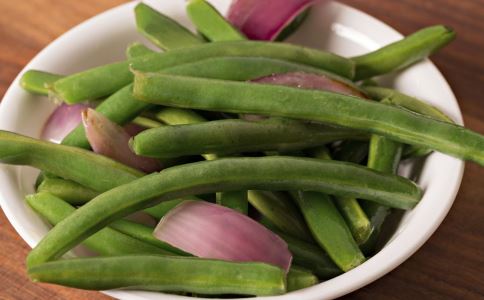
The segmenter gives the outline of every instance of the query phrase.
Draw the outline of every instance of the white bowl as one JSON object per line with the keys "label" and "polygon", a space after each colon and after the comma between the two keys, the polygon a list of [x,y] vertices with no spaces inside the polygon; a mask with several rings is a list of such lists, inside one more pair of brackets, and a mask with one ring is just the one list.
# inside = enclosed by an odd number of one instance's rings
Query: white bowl
{"label": "white bowl", "polygon": [[[54,106],[45,99],[27,93],[19,87],[19,78],[26,69],[38,69],[67,74],[102,64],[124,59],[125,46],[134,41],[144,41],[135,28],[133,8],[136,3],[127,3],[90,19],[61,36],[39,53],[16,78],[5,95],[0,107],[0,129],[12,131],[39,138],[41,128]],[[358,267],[342,275],[312,287],[275,297],[268,297],[264,299],[328,299],[341,296],[357,289],[377,279],[392,270],[408,258],[427,240],[440,224],[450,208],[459,189],[464,167],[463,161],[435,152],[427,158],[418,174],[414,175],[411,166],[407,164],[401,168],[401,174],[411,176],[426,191],[421,201],[412,211],[405,213],[396,231],[380,252]],[[301,28],[288,41],[331,51],[346,56],[352,56],[370,51],[401,38],[399,33],[383,23],[360,11],[338,3],[316,6]],[[34,192],[33,185],[37,171],[27,167],[0,166],[0,203],[9,220],[23,239],[33,248],[47,232],[50,227],[36,215],[24,202],[24,196]],[[452,91],[439,71],[430,61],[424,61],[395,76],[381,78],[385,83],[411,95],[421,98],[441,109],[462,125],[462,116]],[[184,11],[185,1],[147,1],[153,6],[191,28]],[[140,291],[105,291],[108,295],[123,299],[179,299],[187,297]],[[229,1],[223,0],[211,0],[222,12],[226,11]]]}

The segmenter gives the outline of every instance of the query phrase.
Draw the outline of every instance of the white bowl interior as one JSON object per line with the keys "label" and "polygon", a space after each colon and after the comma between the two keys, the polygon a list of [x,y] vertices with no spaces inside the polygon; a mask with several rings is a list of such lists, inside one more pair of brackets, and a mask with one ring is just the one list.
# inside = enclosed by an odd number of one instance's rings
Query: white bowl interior
{"label": "white bowl interior", "polygon": [[[37,69],[66,74],[103,64],[124,59],[125,47],[133,41],[147,41],[137,33],[135,27],[133,8],[136,3],[129,3],[115,8],[90,19],[61,36],[38,54],[25,68],[8,89],[0,106],[0,129],[13,131],[38,138],[43,124],[54,107],[47,99],[26,93],[19,86],[20,75],[27,69]],[[362,265],[338,277],[306,289],[267,299],[328,299],[340,296],[357,289],[386,274],[405,260],[419,248],[437,228],[451,207],[460,185],[464,166],[463,161],[435,152],[426,159],[418,176],[413,175],[412,164],[406,163],[400,169],[400,174],[413,177],[425,191],[424,197],[415,209],[404,214],[396,231],[381,251]],[[360,11],[335,2],[315,7],[303,26],[287,41],[330,51],[346,56],[352,56],[367,52],[399,39],[401,35],[390,27]],[[35,246],[51,227],[38,217],[24,202],[24,196],[34,192],[33,183],[38,172],[28,167],[0,166],[0,205],[16,230],[31,247]],[[430,61],[424,61],[396,75],[380,78],[381,82],[424,100],[441,109],[462,125],[462,117],[456,99],[442,75]],[[185,1],[144,1],[185,25],[193,29],[184,12]],[[108,295],[123,299],[170,299],[187,297],[140,291],[106,291]],[[227,10],[229,1],[211,0],[213,4],[223,12]]]}

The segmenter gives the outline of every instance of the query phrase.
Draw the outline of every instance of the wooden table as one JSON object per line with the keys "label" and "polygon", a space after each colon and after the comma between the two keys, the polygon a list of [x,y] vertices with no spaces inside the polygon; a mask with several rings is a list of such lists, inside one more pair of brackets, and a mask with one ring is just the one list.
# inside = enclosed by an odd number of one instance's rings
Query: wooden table
{"label": "wooden table", "polygon": [[[462,185],[453,208],[438,230],[417,253],[395,270],[381,279],[345,297],[351,299],[484,299],[484,196],[484,169],[472,163],[467,163]],[[484,0],[434,0],[430,1],[410,0],[391,1],[375,0],[343,0],[343,2],[360,9],[384,21],[404,34],[408,34],[424,26],[441,23],[452,26],[458,33],[458,40],[432,58],[446,77],[458,98],[467,126],[479,132],[484,133],[484,28]],[[0,21],[0,95],[4,94],[11,82],[24,65],[52,40],[78,23],[107,9],[125,2],[120,0],[84,1],[40,0],[10,1],[0,1],[1,16]],[[24,263],[29,248],[14,230],[2,212],[0,212],[0,299],[110,299],[100,293],[83,291],[43,284],[33,284],[27,279]]]}

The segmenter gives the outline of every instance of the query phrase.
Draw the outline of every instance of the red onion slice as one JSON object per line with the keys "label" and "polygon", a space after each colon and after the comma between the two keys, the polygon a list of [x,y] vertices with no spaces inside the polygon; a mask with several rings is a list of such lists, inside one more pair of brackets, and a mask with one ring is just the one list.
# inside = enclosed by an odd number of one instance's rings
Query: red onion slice
{"label": "red onion slice", "polygon": [[321,0],[234,0],[231,5],[228,12],[228,19],[231,23],[245,34],[249,39],[256,40],[274,40],[283,29],[296,17],[303,11]]}
{"label": "red onion slice", "polygon": [[63,103],[55,109],[48,119],[44,126],[41,134],[41,138],[55,143],[59,143],[75,128],[80,124],[81,120],[81,112],[90,106],[84,104],[80,104],[68,105]]}
{"label": "red onion slice", "polygon": [[161,165],[159,161],[155,159],[139,156],[133,153],[129,147],[129,141],[131,137],[122,127],[116,124],[97,111],[90,108],[82,112],[82,119],[86,132],[87,138],[94,152],[104,155],[120,162],[148,173],[157,171],[161,169]]}
{"label": "red onion slice", "polygon": [[159,223],[154,232],[155,237],[175,247],[199,257],[241,262],[263,262],[278,266],[287,271],[291,264],[292,256],[285,241],[263,226],[250,218],[234,210],[218,205],[202,201],[185,201],[170,211]]}

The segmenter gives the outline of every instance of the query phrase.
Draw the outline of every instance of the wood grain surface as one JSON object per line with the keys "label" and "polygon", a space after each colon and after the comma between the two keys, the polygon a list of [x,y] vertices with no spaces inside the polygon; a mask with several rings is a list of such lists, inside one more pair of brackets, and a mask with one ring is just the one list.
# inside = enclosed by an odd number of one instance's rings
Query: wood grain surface
{"label": "wood grain surface", "polygon": [[[437,231],[417,253],[395,270],[377,281],[343,298],[346,299],[484,299],[484,168],[467,162],[462,185],[453,208]],[[424,26],[441,23],[453,27],[458,33],[457,40],[432,58],[449,82],[459,100],[466,126],[484,134],[484,0],[434,0],[430,1],[410,0],[391,1],[377,0],[343,0],[343,2],[362,10],[380,19],[404,34],[408,34]],[[60,0],[39,0],[13,1],[1,0],[0,8],[0,95],[3,95],[14,78],[27,62],[31,60],[40,50],[61,34],[86,19],[126,1],[116,0],[64,1]],[[0,210],[0,299],[110,299],[101,293],[84,291],[43,284],[33,284],[27,279],[24,263],[29,248],[14,230]]]}

